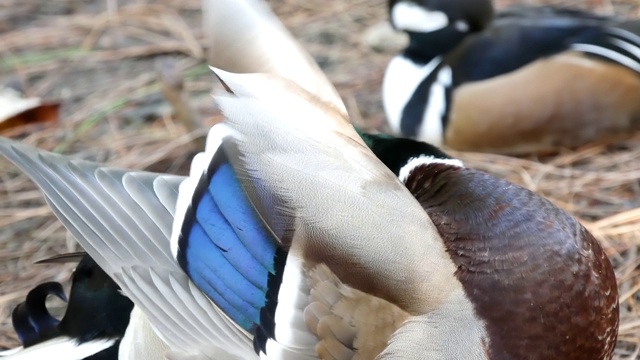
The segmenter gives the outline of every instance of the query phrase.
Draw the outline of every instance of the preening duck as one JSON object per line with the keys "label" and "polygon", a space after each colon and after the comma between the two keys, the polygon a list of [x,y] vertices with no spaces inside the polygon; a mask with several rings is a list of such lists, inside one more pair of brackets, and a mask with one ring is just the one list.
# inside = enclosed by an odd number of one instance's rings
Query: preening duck
{"label": "preening duck", "polygon": [[[212,127],[205,152],[194,158],[189,178],[117,169],[45,152],[2,138],[0,151],[37,183],[57,216],[108,275],[113,278],[170,348],[169,358],[363,359],[523,359],[610,359],[616,341],[618,321],[617,288],[613,270],[600,245],[573,217],[530,191],[481,172],[475,171],[419,142],[382,136],[361,138],[341,112],[290,81],[271,75],[238,75],[216,70],[226,90],[215,97],[225,116],[225,122]],[[402,154],[403,160],[386,154]]]}
{"label": "preening duck", "polygon": [[[617,289],[613,272],[599,244],[575,219],[527,190],[464,167],[461,162],[422,142],[362,134],[362,139],[348,123],[341,100],[323,76],[299,83],[295,71],[305,66],[277,66],[259,69],[264,64],[279,64],[284,53],[261,52],[253,62],[238,62],[242,72],[268,72],[296,81],[297,85],[273,75],[238,75],[217,71],[228,91],[217,97],[227,122],[212,129],[206,151],[195,158],[189,178],[114,168],[54,154],[6,140],[0,141],[0,152],[22,169],[39,185],[57,217],[135,305],[118,354],[119,359],[321,359],[380,358],[426,359],[549,358],[610,358],[617,337],[618,315]],[[229,69],[244,49],[236,46],[237,55],[217,65]],[[221,0],[206,3],[222,11],[235,8]],[[248,17],[234,15],[216,23],[223,29],[228,21]],[[249,39],[271,33],[266,31],[247,32]],[[243,31],[226,34],[242,39]]]}
{"label": "preening duck", "polygon": [[637,22],[627,22],[574,10],[552,7],[519,7],[500,12],[495,17],[491,0],[389,0],[390,21],[395,28],[407,32],[410,40],[405,51],[392,59],[386,71],[383,84],[383,101],[389,124],[396,133],[461,150],[518,154],[532,152],[554,151],[561,147],[575,147],[596,139],[635,130],[640,126],[640,39]]}

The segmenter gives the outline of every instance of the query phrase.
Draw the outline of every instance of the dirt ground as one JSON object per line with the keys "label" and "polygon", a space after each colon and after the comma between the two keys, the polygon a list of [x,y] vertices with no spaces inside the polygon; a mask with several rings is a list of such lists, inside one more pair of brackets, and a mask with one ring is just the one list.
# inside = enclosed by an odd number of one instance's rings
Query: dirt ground
{"label": "dirt ground", "polygon": [[[164,0],[152,1],[114,0],[89,1],[77,0],[0,0],[0,87],[11,87],[31,96],[62,103],[60,119],[57,123],[32,125],[26,133],[4,133],[38,146],[124,167],[185,174],[189,158],[193,154],[192,135],[171,115],[172,108],[162,95],[157,68],[159,61],[168,61],[184,74],[186,95],[199,120],[206,124],[214,122],[218,116],[208,94],[213,78],[203,59],[205,44],[200,27],[200,0]],[[622,304],[620,335],[616,359],[640,359],[640,256],[640,134],[620,141],[605,141],[544,158],[515,158],[485,154],[457,153],[467,164],[523,185],[545,196],[577,216],[603,244],[616,268]],[[383,71],[392,54],[374,52],[363,41],[363,35],[368,28],[386,19],[386,2],[381,0],[269,0],[270,4],[295,36],[314,57],[340,92],[356,125],[371,129],[386,130],[380,99],[380,88]],[[11,309],[38,283],[51,280],[65,282],[73,268],[69,265],[32,265],[35,261],[54,254],[75,250],[76,246],[53,216],[35,187],[4,160],[0,160],[0,346],[11,347],[18,343],[10,325]],[[522,1],[529,4],[552,3],[581,7],[608,14],[640,17],[640,0]],[[500,0],[498,6],[519,2],[515,0]]]}

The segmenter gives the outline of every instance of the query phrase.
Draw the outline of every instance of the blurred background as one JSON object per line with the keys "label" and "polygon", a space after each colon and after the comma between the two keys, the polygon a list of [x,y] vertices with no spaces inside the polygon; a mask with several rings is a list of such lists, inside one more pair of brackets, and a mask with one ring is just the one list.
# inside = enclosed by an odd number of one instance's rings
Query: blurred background
{"label": "blurred background", "polygon": [[[219,116],[209,94],[214,79],[205,62],[206,46],[201,29],[200,0],[169,0],[147,1],[123,0],[0,0],[0,101],[17,95],[30,100],[28,114],[12,121],[0,121],[0,133],[40,147],[122,167],[185,174],[201,133],[194,130],[218,121]],[[594,143],[551,156],[517,158],[497,155],[453,152],[470,166],[493,173],[537,192],[577,216],[602,243],[616,268],[621,298],[621,324],[616,359],[640,359],[640,197],[640,137],[640,133],[622,141]],[[293,34],[313,56],[340,92],[356,126],[387,132],[380,96],[381,81],[386,65],[397,49],[371,49],[371,28],[387,20],[385,0],[268,0],[270,5]],[[10,324],[11,309],[38,283],[51,280],[66,282],[73,265],[32,265],[35,261],[54,254],[76,250],[76,245],[53,216],[36,188],[4,159],[0,159],[0,346],[9,347],[18,344]],[[606,14],[640,17],[640,0],[585,0],[581,1],[501,0],[496,2],[498,8],[517,3],[566,5]]]}

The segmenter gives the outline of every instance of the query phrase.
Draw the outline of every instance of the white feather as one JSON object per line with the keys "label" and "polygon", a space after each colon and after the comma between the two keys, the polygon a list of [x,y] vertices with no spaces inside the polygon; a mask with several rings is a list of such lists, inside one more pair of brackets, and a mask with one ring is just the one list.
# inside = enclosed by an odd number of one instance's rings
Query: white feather
{"label": "white feather", "polygon": [[[304,129],[305,132],[312,132],[322,129],[351,129],[356,134],[349,120],[344,113],[324,102],[319,102],[315,94],[308,93],[296,83],[284,78],[270,74],[235,74],[218,69],[210,68],[233,90],[233,95],[226,93],[219,93],[215,95],[216,101],[221,107],[229,100],[234,101],[239,98],[246,100],[253,99],[256,103],[273,105],[269,110],[278,109],[280,113],[288,114],[286,117],[279,117],[282,121],[273,121],[274,125],[282,124],[286,121],[294,128]],[[242,112],[256,119],[274,120],[273,113],[250,113],[250,111]],[[226,133],[236,138],[243,137],[243,133],[222,123],[215,126],[223,126]],[[364,144],[359,136],[355,136],[357,141]],[[223,109],[227,120],[229,114]],[[334,121],[340,119],[339,123]]]}
{"label": "white feather", "polygon": [[435,163],[445,164],[458,167],[464,167],[462,161],[455,159],[448,159],[436,158],[432,156],[426,155],[420,155],[422,156],[412,158],[400,169],[399,176],[400,181],[405,182],[413,170],[417,167],[423,165],[427,165]]}
{"label": "white feather", "polygon": [[400,30],[426,33],[436,31],[444,28],[449,25],[449,19],[445,12],[430,10],[413,2],[406,1],[402,1],[395,4],[391,11],[391,19],[394,26]]}
{"label": "white feather", "polygon": [[614,44],[618,46],[632,54],[636,59],[640,58],[640,47],[636,44],[631,43],[620,39],[615,39],[615,38],[611,40]]}
{"label": "white feather", "polygon": [[23,350],[23,348],[21,345],[20,347],[12,348],[13,349],[0,350],[0,357],[6,357],[10,355],[14,354]]}
{"label": "white feather", "polygon": [[313,355],[318,339],[308,331],[304,322],[303,313],[304,309],[308,303],[309,293],[310,290],[304,277],[303,261],[292,253],[289,253],[286,264],[278,297],[278,305],[274,316],[275,326],[275,340],[283,346],[297,348],[306,348],[307,355]]}
{"label": "white feather", "polygon": [[170,243],[171,252],[175,260],[178,256],[179,242],[179,236],[182,229],[182,225],[185,220],[186,214],[191,205],[192,195],[190,196],[187,194],[193,194],[197,185],[197,179],[193,177],[188,177],[179,185],[178,194],[178,200],[175,207],[175,217],[173,222]]}
{"label": "white feather", "polygon": [[210,129],[206,141],[205,152],[198,153],[193,159],[191,163],[190,174],[180,185],[178,193],[175,216],[173,223],[170,241],[171,249],[174,258],[177,258],[179,243],[179,239],[185,219],[186,213],[192,204],[194,194],[197,187],[203,177],[206,177],[206,170],[223,141],[224,137],[228,135],[229,129],[222,124],[217,124]]}
{"label": "white feather", "polygon": [[382,96],[383,104],[389,125],[396,134],[400,134],[402,114],[405,106],[412,96],[416,89],[424,79],[430,75],[433,70],[441,63],[441,57],[437,57],[425,65],[417,64],[401,55],[393,58],[386,69],[383,81],[382,92]]}
{"label": "white feather", "polygon": [[[317,354],[300,353],[297,349],[293,349],[285,346],[273,340],[269,339],[266,344],[266,354],[264,355],[264,359],[275,360],[317,360],[318,358]],[[260,358],[263,359],[262,352]]]}
{"label": "white feather", "polygon": [[598,55],[609,59],[622,65],[630,68],[635,71],[640,72],[640,63],[622,54],[610,49],[591,44],[572,44],[571,47],[572,50]]}
{"label": "white feather", "polygon": [[634,33],[624,29],[620,28],[610,27],[612,28],[607,28],[607,32],[612,35],[617,37],[622,38],[636,45],[640,45],[640,36]]}
{"label": "white feather", "polygon": [[108,348],[114,344],[116,340],[112,339],[106,339],[96,340],[80,344],[77,343],[77,340],[67,337],[58,337],[27,348],[19,348],[19,350],[8,356],[2,356],[3,359],[12,360],[81,360]]}
{"label": "white feather", "polygon": [[447,106],[446,89],[452,85],[452,69],[448,66],[444,66],[438,73],[436,81],[432,84],[429,91],[428,100],[419,133],[418,138],[435,146],[441,146],[443,142],[444,131],[443,126],[443,119]]}
{"label": "white feather", "polygon": [[168,350],[169,352],[169,347],[157,334],[148,321],[146,317],[138,307],[134,307],[131,313],[130,322],[120,343],[118,358],[120,360],[148,360],[161,359]]}

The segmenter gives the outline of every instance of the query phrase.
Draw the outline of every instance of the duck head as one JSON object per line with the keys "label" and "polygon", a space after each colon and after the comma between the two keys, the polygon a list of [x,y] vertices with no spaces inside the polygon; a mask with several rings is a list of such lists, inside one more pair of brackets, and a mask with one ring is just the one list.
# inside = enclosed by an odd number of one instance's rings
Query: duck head
{"label": "duck head", "polygon": [[[448,114],[447,102],[451,100],[451,88],[453,81],[453,73],[442,64],[443,57],[462,43],[469,34],[481,31],[486,28],[493,18],[494,12],[491,0],[389,0],[390,23],[397,29],[406,32],[410,42],[403,52],[392,59],[385,72],[382,89],[383,103],[389,124],[395,133],[414,136],[406,128],[411,126],[401,119],[405,117],[420,119],[426,124],[420,130],[426,134],[419,139],[438,145],[442,144],[443,120]],[[431,112],[425,113],[423,91],[428,93],[429,103],[436,104]],[[431,92],[426,87],[435,82],[438,88]]]}
{"label": "duck head", "polygon": [[493,18],[494,10],[490,0],[390,0],[389,7],[390,21],[394,28],[405,32],[409,35],[410,41],[409,45],[405,52],[409,52],[417,59],[420,54],[426,63],[434,56],[445,53],[457,46],[467,34],[483,30]]}
{"label": "duck head", "polygon": [[357,129],[358,133],[365,143],[384,164],[397,176],[403,181],[405,181],[410,172],[419,164],[432,163],[438,163],[461,167],[463,165],[461,161],[452,157],[437,147],[425,142],[407,138],[403,138],[382,134],[371,134]]}
{"label": "duck head", "polygon": [[[559,148],[579,146],[599,138],[626,132],[637,127],[640,110],[638,98],[640,63],[640,39],[637,35],[638,26],[628,22],[556,6],[519,6],[500,11],[493,16],[490,1],[472,1],[406,0],[390,2],[390,18],[395,27],[408,33],[411,42],[405,51],[392,59],[385,72],[382,93],[383,103],[389,124],[395,133],[460,150],[516,154],[555,151]],[[603,124],[601,118],[610,119]]]}

